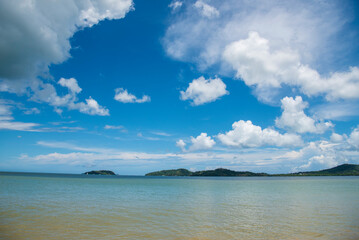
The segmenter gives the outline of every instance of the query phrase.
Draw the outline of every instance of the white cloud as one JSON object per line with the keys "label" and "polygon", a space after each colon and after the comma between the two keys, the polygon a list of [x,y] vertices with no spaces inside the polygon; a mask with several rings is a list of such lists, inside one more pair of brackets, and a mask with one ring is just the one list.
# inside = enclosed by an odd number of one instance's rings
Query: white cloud
{"label": "white cloud", "polygon": [[276,126],[280,128],[288,129],[300,133],[323,133],[334,125],[330,122],[318,122],[304,113],[304,109],[308,108],[308,102],[303,102],[302,97],[296,96],[294,100],[292,97],[286,97],[281,100],[282,106],[283,111],[281,116],[275,120]]}
{"label": "white cloud", "polygon": [[185,147],[186,145],[186,143],[181,139],[177,141],[176,142],[176,146],[180,148],[182,151],[186,151]]}
{"label": "white cloud", "polygon": [[334,167],[340,164],[348,161],[348,157],[344,153],[344,148],[347,146],[336,143],[329,142],[324,140],[317,141],[308,143],[305,147],[298,151],[298,156],[295,160],[297,161],[297,166],[292,169],[293,172],[302,171],[307,171],[308,169],[317,170],[321,170],[319,169]]}
{"label": "white cloud", "polygon": [[220,14],[218,10],[214,7],[206,3],[201,0],[197,0],[194,4],[193,6],[200,11],[200,14],[205,17],[209,18],[218,17]]}
{"label": "white cloud", "polygon": [[116,1],[100,0],[71,0],[51,2],[40,0],[29,1],[25,0],[17,1],[1,1],[0,6],[2,10],[2,14],[0,14],[0,34],[1,38],[0,53],[0,78],[7,79],[19,79],[35,77],[40,74],[47,71],[49,64],[58,64],[66,60],[70,55],[69,51],[71,47],[69,40],[77,30],[85,27],[89,27],[105,19],[119,19],[124,18],[125,14],[131,10],[133,4],[131,0],[120,0]]}
{"label": "white cloud", "polygon": [[203,150],[210,149],[215,145],[215,141],[209,136],[207,136],[207,133],[201,133],[200,135],[196,137],[197,138],[191,137],[191,140],[192,144],[189,148],[190,151]]}
{"label": "white cloud", "polygon": [[58,85],[59,84],[63,87],[67,87],[70,91],[77,94],[81,92],[82,90],[79,86],[76,79],[74,78],[64,79],[66,78],[62,78],[58,81]]}
{"label": "white cloud", "polygon": [[170,7],[173,11],[182,7],[183,3],[182,1],[173,1],[167,6]]}
{"label": "white cloud", "polygon": [[151,100],[149,96],[145,95],[143,95],[140,99],[138,98],[134,95],[130,93],[125,89],[121,88],[117,88],[116,90],[115,88],[115,95],[114,99],[120,102],[125,103],[139,103],[150,102]]}
{"label": "white cloud", "polygon": [[359,103],[351,102],[334,102],[323,104],[318,105],[311,108],[311,112],[318,118],[322,119],[341,120],[347,120],[354,116],[359,116]]}
{"label": "white cloud", "polygon": [[195,138],[191,136],[191,146],[189,146],[188,150],[185,148],[187,144],[181,139],[177,141],[176,142],[176,146],[180,148],[183,152],[192,151],[203,150],[207,150],[213,148],[213,146],[217,143],[210,137],[212,136],[207,136],[207,133],[202,133],[196,137]]}
{"label": "white cloud", "polygon": [[36,107],[32,108],[27,108],[23,110],[24,114],[28,115],[35,114],[39,114],[40,112],[41,111],[37,108]]}
{"label": "white cloud", "polygon": [[120,125],[116,126],[112,125],[105,125],[104,129],[110,129],[123,130],[124,128],[124,126]]}
{"label": "white cloud", "polygon": [[[78,165],[82,166],[85,164],[105,164],[119,166],[125,164],[141,165],[146,164],[153,164],[160,163],[159,167],[163,167],[164,161],[168,164],[174,163],[178,167],[182,166],[187,168],[195,166],[202,168],[206,165],[210,167],[220,166],[243,171],[253,171],[257,172],[261,171],[277,173],[285,173],[291,171],[314,170],[318,170],[347,162],[353,163],[358,162],[359,151],[349,148],[347,142],[337,143],[322,140],[320,141],[310,142],[298,151],[288,150],[284,148],[271,148],[231,149],[221,153],[221,150],[202,152],[188,152],[185,150],[182,154],[170,153],[123,152],[117,149],[105,148],[80,147],[75,145],[64,142],[47,142],[41,141],[36,144],[46,147],[73,150],[74,152],[59,153],[55,152],[33,156],[22,155],[18,160],[25,159],[27,163],[31,162],[35,164],[57,164]],[[182,141],[178,141],[178,146],[183,148],[187,145]]]}
{"label": "white cloud", "polygon": [[136,134],[138,135],[137,136],[143,139],[151,141],[158,141],[162,139],[155,137],[151,137],[145,136],[140,132]]}
{"label": "white cloud", "polygon": [[164,132],[154,131],[150,132],[155,135],[167,137],[173,136],[171,134]]}
{"label": "white cloud", "polygon": [[181,96],[181,100],[192,100],[192,104],[195,106],[215,101],[222,96],[229,94],[230,93],[226,90],[226,86],[223,81],[219,78],[210,79],[206,79],[202,76],[197,79],[194,79],[189,85],[185,92],[183,91],[180,92]]}
{"label": "white cloud", "polygon": [[[324,53],[326,57],[339,49],[342,50],[340,45],[335,45],[333,41],[335,35],[339,33],[345,22],[350,20],[351,15],[343,11],[344,5],[337,2],[305,1],[300,1],[290,0],[286,1],[268,0],[269,1],[255,0],[250,1],[242,0],[212,0],[211,2],[218,7],[218,11],[222,14],[215,19],[204,18],[200,15],[196,14],[198,8],[187,8],[185,12],[175,17],[166,32],[164,40],[164,45],[167,52],[170,56],[183,61],[188,61],[196,63],[205,68],[221,61],[221,57],[225,46],[232,42],[245,38],[250,31],[255,31],[265,38],[270,40],[271,46],[276,49],[283,48],[288,48],[298,50],[301,54],[306,63],[314,60],[318,58],[322,59]],[[327,51],[329,46],[332,52]],[[353,44],[355,40],[353,37]]]}
{"label": "white cloud", "polygon": [[69,89],[67,95],[59,96],[55,88],[52,84],[44,83],[40,81],[33,81],[33,88],[34,92],[30,100],[38,102],[44,102],[54,107],[57,112],[61,114],[62,112],[61,107],[65,107],[71,110],[77,110],[83,113],[91,115],[108,116],[110,111],[104,107],[100,106],[97,101],[90,97],[83,102],[78,102],[77,94],[81,92],[82,89],[77,85],[77,80],[73,78],[67,79],[61,78],[58,83],[60,85]]}
{"label": "white cloud", "polygon": [[353,130],[349,137],[348,142],[350,144],[356,148],[357,149],[359,149],[359,126]]}
{"label": "white cloud", "polygon": [[86,98],[86,103],[82,102],[76,104],[76,103],[70,108],[77,109],[81,112],[86,114],[93,115],[105,116],[109,116],[109,110],[104,107],[101,106],[97,103],[98,102],[90,97],[87,100]]}
{"label": "white cloud", "polygon": [[[86,27],[90,27],[102,20],[120,19],[125,17],[126,13],[133,9],[133,5],[132,0],[120,0],[116,1],[106,0],[76,0],[54,1],[35,0],[31,1],[25,0],[17,1],[0,1],[0,7],[1,11],[0,18],[0,34],[1,38],[0,51],[0,91],[4,91],[24,95],[30,96],[30,99],[48,103],[53,106],[67,106],[73,109],[77,109],[85,113],[100,115],[108,115],[108,111],[96,105],[96,101],[90,98],[84,103],[68,105],[72,100],[73,95],[77,94],[82,91],[75,79],[60,79],[59,85],[68,88],[72,94],[59,97],[56,92],[54,84],[44,82],[51,79],[47,68],[52,64],[60,64],[69,58],[71,46],[69,40],[77,31]],[[55,111],[61,113],[63,109],[55,108]],[[40,80],[39,76],[45,81]]]}
{"label": "white cloud", "polygon": [[344,140],[344,136],[333,132],[330,138],[331,142],[338,143],[338,142],[342,142]]}
{"label": "white cloud", "polygon": [[14,121],[14,119],[12,116],[11,106],[5,103],[4,101],[0,100],[0,130],[5,129],[3,130],[8,130],[27,131],[39,131],[35,128],[41,125],[34,123],[30,123]]}
{"label": "white cloud", "polygon": [[245,121],[241,120],[237,122],[234,122],[232,126],[233,130],[229,131],[224,134],[219,134],[218,139],[225,145],[233,147],[241,147],[239,148],[248,147],[276,146],[281,147],[292,147],[301,146],[303,143],[301,137],[297,135],[287,133],[281,134],[275,130],[268,128],[263,129],[259,126],[253,125],[251,121]]}
{"label": "white cloud", "polygon": [[259,89],[274,88],[279,88],[284,84],[291,86],[298,87],[302,92],[308,96],[313,96],[324,95],[327,100],[346,99],[359,99],[359,68],[355,67],[350,67],[349,71],[345,72],[339,72],[331,73],[329,77],[325,78],[321,77],[317,71],[301,63],[299,54],[291,49],[285,49],[271,52],[268,40],[259,36],[258,32],[250,32],[248,38],[233,42],[226,46],[223,55],[224,60],[236,71],[236,77],[241,79],[249,86],[253,86]]}
{"label": "white cloud", "polygon": [[231,77],[234,69],[237,77],[242,79],[247,85],[252,87],[260,100],[267,102],[274,102],[276,96],[287,90],[287,86],[297,89],[309,96],[323,96],[330,101],[338,99],[358,99],[359,93],[359,85],[358,68],[339,65],[335,59],[339,56],[344,57],[356,44],[355,33],[345,28],[347,34],[343,35],[345,24],[351,21],[354,12],[338,2],[308,1],[299,1],[291,0],[287,1],[273,0],[265,1],[255,0],[251,1],[239,0],[213,1],[213,3],[221,14],[215,19],[209,19],[197,16],[193,9],[187,7],[185,12],[175,16],[164,37],[163,44],[168,55],[179,60],[196,64],[202,72],[215,69],[221,74]]}

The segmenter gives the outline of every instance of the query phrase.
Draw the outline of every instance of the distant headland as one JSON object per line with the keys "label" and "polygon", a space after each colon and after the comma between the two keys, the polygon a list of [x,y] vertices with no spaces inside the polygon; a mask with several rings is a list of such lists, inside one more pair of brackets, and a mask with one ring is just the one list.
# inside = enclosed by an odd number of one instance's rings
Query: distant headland
{"label": "distant headland", "polygon": [[95,171],[91,171],[83,173],[85,175],[117,175],[113,172],[108,170],[97,170]]}
{"label": "distant headland", "polygon": [[284,174],[277,174],[257,173],[246,171],[235,171],[227,169],[220,168],[213,170],[197,171],[193,172],[183,168],[179,169],[165,170],[147,173],[145,176],[190,176],[223,177],[233,177],[264,176],[359,176],[359,165],[355,164],[343,164],[332,168],[316,171],[301,172]]}

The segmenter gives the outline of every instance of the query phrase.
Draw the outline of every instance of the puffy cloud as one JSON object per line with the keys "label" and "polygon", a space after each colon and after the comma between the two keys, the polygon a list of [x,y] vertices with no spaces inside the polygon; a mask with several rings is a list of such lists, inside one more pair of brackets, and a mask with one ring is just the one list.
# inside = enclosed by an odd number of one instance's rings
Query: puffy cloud
{"label": "puffy cloud", "polygon": [[[274,98],[282,92],[282,86],[296,88],[308,96],[323,96],[330,101],[338,99],[358,99],[359,93],[358,67],[350,67],[345,72],[343,67],[333,63],[338,54],[343,54],[349,50],[355,48],[355,38],[347,34],[343,35],[345,23],[351,21],[354,12],[338,2],[308,1],[288,1],[272,0],[268,1],[256,0],[251,1],[239,0],[226,0],[222,1],[212,1],[221,14],[216,18],[209,19],[198,16],[193,8],[187,8],[183,13],[176,16],[166,32],[163,43],[168,55],[182,61],[196,63],[200,71],[217,69],[221,74],[232,76],[234,69],[236,77],[241,79],[249,86],[253,87],[258,98],[266,102],[273,102]],[[315,68],[320,69],[322,76]],[[345,28],[345,32],[351,31]],[[336,72],[338,68],[341,72]],[[345,46],[342,42],[346,42]]]}
{"label": "puffy cloud", "polygon": [[138,98],[134,95],[130,93],[125,89],[121,88],[117,88],[116,90],[115,88],[115,95],[114,99],[120,102],[125,103],[139,103],[150,102],[151,100],[149,96],[147,95],[143,95],[140,99]]}
{"label": "puffy cloud", "polygon": [[124,17],[126,13],[132,9],[132,0],[121,0],[117,1],[101,0],[74,0],[56,1],[36,0],[32,1],[22,0],[17,1],[1,1],[0,6],[0,34],[1,38],[0,51],[0,78],[5,79],[19,79],[35,77],[40,74],[47,71],[48,65],[60,63],[67,59],[70,55],[69,51],[71,47],[69,40],[77,30],[86,27],[90,27],[102,20],[107,19],[119,19]]}
{"label": "puffy cloud", "polygon": [[292,130],[299,133],[307,133],[305,132],[314,133],[323,133],[329,128],[334,126],[331,122],[317,122],[312,118],[308,116],[304,113],[304,109],[308,107],[307,102],[303,102],[302,97],[298,96],[294,99],[291,97],[286,97],[281,100],[283,112],[281,116],[275,120],[277,127]]}
{"label": "puffy cloud", "polygon": [[338,143],[338,142],[342,142],[344,140],[344,136],[333,132],[330,138],[331,142]]}
{"label": "puffy cloud", "polygon": [[253,86],[260,89],[267,88],[279,88],[284,84],[297,87],[305,94],[309,96],[325,95],[327,100],[346,99],[355,99],[359,98],[359,68],[355,67],[350,67],[349,71],[345,72],[336,72],[331,74],[326,78],[321,77],[317,71],[301,63],[298,53],[289,49],[285,49],[276,51],[270,51],[269,43],[267,39],[260,37],[257,32],[250,32],[248,38],[233,42],[226,47],[223,54],[224,60],[231,65],[236,72],[236,77],[241,79],[249,86]]}
{"label": "puffy cloud", "polygon": [[359,149],[359,126],[353,130],[348,139],[348,143],[355,147],[357,149]]}
{"label": "puffy cloud", "polygon": [[34,91],[32,96],[30,100],[38,102],[44,102],[56,108],[55,109],[58,113],[62,113],[61,107],[65,107],[71,110],[77,110],[81,112],[87,114],[92,115],[109,116],[109,110],[104,107],[100,106],[97,101],[90,97],[83,102],[78,102],[77,94],[82,90],[78,85],[76,79],[72,78],[68,79],[61,78],[58,83],[60,85],[67,88],[69,90],[67,94],[59,97],[55,88],[52,84],[46,83],[39,81],[34,81],[32,87]]}
{"label": "puffy cloud", "polygon": [[109,114],[109,110],[99,105],[96,100],[95,100],[90,97],[87,100],[86,98],[86,103],[82,102],[78,103],[74,103],[70,104],[70,109],[78,109],[80,112],[91,115],[108,116]]}
{"label": "puffy cloud", "polygon": [[347,162],[349,158],[345,155],[345,151],[346,145],[339,144],[337,143],[333,143],[329,141],[322,140],[308,143],[305,147],[298,151],[298,156],[292,160],[298,161],[299,166],[292,169],[293,172],[302,171],[307,171],[308,169],[317,170],[321,169],[326,168],[334,167],[342,163]]}
{"label": "puffy cloud", "polygon": [[171,25],[167,29],[164,39],[164,45],[167,52],[170,56],[183,61],[188,61],[196,63],[205,68],[221,61],[221,57],[224,49],[230,43],[247,37],[249,31],[255,31],[271,41],[271,46],[276,49],[284,47],[298,50],[302,55],[306,62],[318,58],[322,58],[324,54],[328,55],[327,46],[333,51],[341,46],[333,44],[333,40],[332,36],[339,33],[345,23],[351,16],[348,11],[343,14],[344,5],[339,2],[303,1],[287,0],[289,1],[273,0],[264,1],[262,0],[254,0],[250,1],[242,0],[212,0],[213,5],[217,6],[218,10],[221,14],[215,19],[204,18],[200,15],[196,14],[199,9],[190,7],[185,11],[174,18]]}
{"label": "puffy cloud", "polygon": [[179,147],[182,151],[186,151],[185,150],[186,143],[181,139],[177,141],[176,142],[176,146]]}
{"label": "puffy cloud", "polygon": [[[122,19],[133,7],[132,0],[121,0],[117,1],[105,0],[71,0],[57,1],[35,0],[31,1],[21,0],[17,1],[0,1],[0,34],[1,38],[0,49],[0,91],[29,95],[31,100],[48,103],[53,106],[58,107],[66,106],[70,109],[77,109],[81,112],[93,115],[108,115],[108,111],[97,104],[95,100],[91,98],[82,103],[75,103],[74,96],[82,91],[75,79],[60,79],[58,84],[69,89],[70,93],[62,97],[58,96],[54,85],[40,80],[39,76],[43,79],[49,78],[48,67],[52,64],[60,64],[69,58],[71,46],[69,41],[76,31],[85,27],[90,27],[105,19]],[[56,112],[61,113],[63,109],[55,108]]]}
{"label": "puffy cloud", "polygon": [[212,136],[207,136],[207,133],[202,133],[196,137],[195,138],[191,136],[191,141],[192,145],[186,151],[186,148],[185,148],[187,144],[181,139],[176,142],[176,146],[180,148],[181,150],[185,152],[188,151],[207,150],[212,148],[216,143],[211,137]]}
{"label": "puffy cloud", "polygon": [[223,81],[219,78],[210,79],[206,79],[202,76],[197,79],[193,80],[189,85],[185,92],[183,91],[180,92],[181,96],[181,100],[192,100],[192,104],[196,106],[215,101],[216,100],[222,96],[229,94],[230,93],[226,90],[226,86]]}
{"label": "puffy cloud", "polygon": [[219,12],[216,8],[200,0],[197,0],[194,4],[193,6],[200,11],[200,14],[205,17],[209,18],[218,17],[220,13]]}
{"label": "puffy cloud", "polygon": [[182,1],[173,1],[167,6],[170,7],[173,11],[182,7],[183,3]]}
{"label": "puffy cloud", "polygon": [[224,134],[219,134],[218,139],[225,145],[233,147],[241,147],[239,148],[248,147],[276,146],[281,147],[294,147],[302,145],[302,140],[300,136],[294,134],[284,133],[286,134],[281,134],[275,130],[268,128],[263,129],[259,126],[253,125],[251,121],[245,121],[241,120],[237,122],[234,122],[232,126],[233,130],[228,131]]}
{"label": "puffy cloud", "polygon": [[63,78],[61,78],[58,83],[59,84],[64,87],[66,87],[72,92],[77,94],[81,92],[82,90],[79,86],[76,79],[72,78],[67,79]]}
{"label": "puffy cloud", "polygon": [[200,135],[196,137],[197,138],[191,137],[191,140],[192,144],[189,148],[190,151],[202,150],[206,149],[210,149],[215,145],[215,141],[209,136],[207,136],[207,133],[201,133]]}

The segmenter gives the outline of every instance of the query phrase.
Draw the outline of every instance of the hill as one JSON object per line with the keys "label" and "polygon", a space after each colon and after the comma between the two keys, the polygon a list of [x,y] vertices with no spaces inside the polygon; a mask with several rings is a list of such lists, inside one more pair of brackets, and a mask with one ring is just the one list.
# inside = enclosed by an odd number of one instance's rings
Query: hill
{"label": "hill", "polygon": [[221,168],[220,168],[213,170],[199,171],[193,172],[191,176],[234,176],[268,176],[268,174],[264,173],[255,173],[247,171],[235,171],[227,169]]}
{"label": "hill", "polygon": [[221,168],[220,168],[213,170],[199,171],[193,172],[186,169],[163,170],[161,171],[152,172],[145,175],[146,176],[233,176],[266,176],[269,174],[261,173],[255,173],[246,171],[244,172],[239,172],[227,169]]}
{"label": "hill", "polygon": [[287,174],[290,175],[311,176],[359,176],[359,165],[355,164],[344,164],[328,169],[326,169],[318,171],[298,172],[299,173]]}
{"label": "hill", "polygon": [[144,176],[207,176],[205,177],[214,176],[226,176],[230,177],[251,176],[359,176],[359,165],[355,164],[343,164],[336,167],[331,168],[318,171],[313,171],[292,173],[286,174],[275,174],[259,173],[255,173],[247,171],[235,171],[227,169],[220,168],[213,170],[209,170],[199,171],[193,172],[183,168],[179,169],[165,170],[148,173]]}
{"label": "hill", "polygon": [[117,175],[113,172],[108,170],[99,170],[95,171],[91,171],[83,173],[83,174],[88,175]]}
{"label": "hill", "polygon": [[188,176],[192,175],[192,172],[186,169],[182,169],[183,168],[179,169],[165,170],[159,171],[148,173],[144,176]]}

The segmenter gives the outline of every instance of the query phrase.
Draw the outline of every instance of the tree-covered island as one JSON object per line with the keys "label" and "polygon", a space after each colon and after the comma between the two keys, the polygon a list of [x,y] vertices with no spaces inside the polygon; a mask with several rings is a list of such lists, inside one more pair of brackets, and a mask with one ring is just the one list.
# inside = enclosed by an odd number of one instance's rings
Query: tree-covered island
{"label": "tree-covered island", "polygon": [[247,171],[235,171],[223,168],[219,168],[214,170],[210,170],[198,171],[193,172],[183,168],[179,169],[165,170],[148,173],[144,176],[203,176],[210,177],[212,176],[217,177],[221,176],[225,177],[256,176],[359,176],[359,165],[355,164],[343,164],[338,166],[328,169],[317,171],[302,172],[283,174],[275,174],[259,173],[255,173]]}

